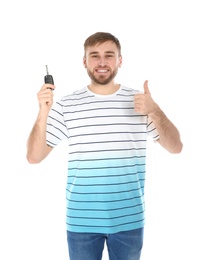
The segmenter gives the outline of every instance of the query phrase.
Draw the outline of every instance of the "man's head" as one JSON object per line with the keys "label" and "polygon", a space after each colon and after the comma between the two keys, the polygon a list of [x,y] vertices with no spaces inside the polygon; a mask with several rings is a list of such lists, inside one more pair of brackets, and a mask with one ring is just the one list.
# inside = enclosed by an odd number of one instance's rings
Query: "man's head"
{"label": "man's head", "polygon": [[97,32],[86,39],[84,46],[84,52],[83,62],[88,74],[94,84],[106,85],[112,82],[116,75],[120,66],[121,68],[122,61],[121,50],[121,46],[119,41],[116,37],[109,33]]}

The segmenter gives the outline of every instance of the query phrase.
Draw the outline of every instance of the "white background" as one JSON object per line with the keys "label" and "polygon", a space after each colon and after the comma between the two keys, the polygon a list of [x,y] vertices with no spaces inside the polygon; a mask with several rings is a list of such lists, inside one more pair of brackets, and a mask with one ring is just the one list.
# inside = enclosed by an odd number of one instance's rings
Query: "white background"
{"label": "white background", "polygon": [[[211,246],[212,219],[211,206],[211,146],[212,130],[211,123],[212,45],[211,29],[212,21],[210,1],[166,0],[126,1],[110,0],[106,1],[84,0],[71,1],[67,0],[44,0],[40,1],[20,0],[0,0],[0,86],[1,90],[0,107],[1,124],[0,129],[1,142],[0,187],[0,259],[5,260],[19,259],[24,260],[68,260],[68,253],[66,241],[65,220],[66,155],[67,151],[66,142],[59,145],[45,161],[38,165],[29,165],[26,160],[26,141],[38,113],[37,93],[42,85],[45,73],[45,65],[48,64],[50,72],[54,77],[56,87],[54,100],[85,86],[89,81],[82,63],[84,41],[89,35],[99,31],[110,32],[118,37],[122,45],[123,65],[117,77],[117,82],[133,88],[142,89],[144,80],[149,79],[149,87],[153,97],[180,130],[184,148],[182,154],[171,155],[149,139],[148,148],[146,193],[146,201],[147,219],[142,260],[161,259],[165,260],[212,259]],[[107,253],[105,249],[103,258],[107,260]]]}

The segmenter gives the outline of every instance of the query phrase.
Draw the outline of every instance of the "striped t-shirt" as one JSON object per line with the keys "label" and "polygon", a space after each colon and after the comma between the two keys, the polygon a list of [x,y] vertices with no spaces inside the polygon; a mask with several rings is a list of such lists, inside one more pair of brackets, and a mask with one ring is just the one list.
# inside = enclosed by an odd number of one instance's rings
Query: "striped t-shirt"
{"label": "striped t-shirt", "polygon": [[144,213],[145,209],[144,194],[146,147],[147,135],[149,135],[155,140],[159,138],[157,131],[152,122],[149,122],[148,116],[139,114],[134,111],[134,96],[138,91],[122,86],[121,86],[117,92],[111,95],[97,95],[92,92],[86,87],[77,91],[70,95],[64,97],[53,106],[48,116],[47,129],[47,144],[54,147],[63,139],[67,139],[69,147],[66,199],[67,199],[67,230],[74,232],[104,233],[107,234],[136,229],[144,226],[145,218]]}

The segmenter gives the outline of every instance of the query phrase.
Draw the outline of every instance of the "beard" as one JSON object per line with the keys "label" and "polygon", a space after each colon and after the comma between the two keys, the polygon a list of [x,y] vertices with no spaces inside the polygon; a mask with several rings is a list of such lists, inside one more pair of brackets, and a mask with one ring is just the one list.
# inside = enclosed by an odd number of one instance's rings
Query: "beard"
{"label": "beard", "polygon": [[[93,82],[100,85],[106,85],[112,81],[114,79],[118,72],[118,68],[115,69],[109,76],[103,75],[99,75],[95,76],[95,74],[87,68],[87,71],[88,75]],[[103,67],[102,69],[104,69]]]}

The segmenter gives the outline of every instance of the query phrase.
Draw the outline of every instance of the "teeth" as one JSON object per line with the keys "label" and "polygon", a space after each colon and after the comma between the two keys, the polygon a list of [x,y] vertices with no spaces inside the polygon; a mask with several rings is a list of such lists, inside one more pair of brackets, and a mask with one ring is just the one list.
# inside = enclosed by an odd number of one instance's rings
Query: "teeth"
{"label": "teeth", "polygon": [[107,72],[107,70],[98,70],[98,72]]}

